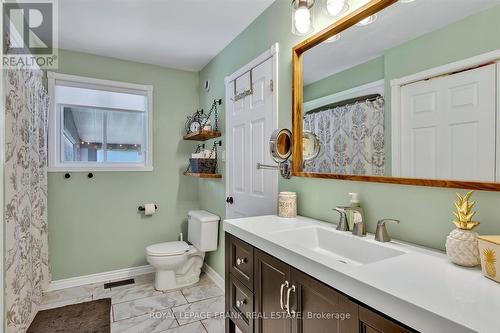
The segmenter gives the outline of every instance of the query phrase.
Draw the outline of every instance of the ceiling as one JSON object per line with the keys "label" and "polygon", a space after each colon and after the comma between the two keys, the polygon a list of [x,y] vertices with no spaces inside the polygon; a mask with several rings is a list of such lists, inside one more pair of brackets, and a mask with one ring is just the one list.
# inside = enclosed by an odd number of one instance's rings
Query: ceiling
{"label": "ceiling", "polygon": [[377,21],[367,26],[362,27],[354,26],[343,32],[341,37],[338,41],[331,43],[324,43],[304,53],[304,85],[306,85],[370,60],[383,55],[384,51],[425,34],[436,30],[466,17],[500,4],[500,0],[416,0],[410,3],[396,3],[379,13]]}
{"label": "ceiling", "polygon": [[275,0],[65,0],[59,2],[59,48],[112,57],[167,67],[192,71],[199,71],[270,5]]}

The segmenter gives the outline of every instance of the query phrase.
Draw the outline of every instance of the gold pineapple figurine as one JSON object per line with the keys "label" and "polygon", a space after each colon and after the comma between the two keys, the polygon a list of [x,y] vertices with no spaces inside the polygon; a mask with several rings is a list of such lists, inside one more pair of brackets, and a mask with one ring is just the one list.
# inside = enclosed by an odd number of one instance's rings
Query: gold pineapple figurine
{"label": "gold pineapple figurine", "polygon": [[447,237],[446,242],[446,251],[448,256],[451,261],[458,265],[472,267],[480,264],[480,260],[477,236],[478,236],[477,232],[473,231],[474,228],[479,225],[479,222],[473,220],[475,213],[473,210],[476,202],[470,201],[473,191],[471,191],[464,195],[457,193],[457,199],[455,203],[456,212],[453,212],[455,219],[453,222],[457,228],[452,231]]}
{"label": "gold pineapple figurine", "polygon": [[472,219],[476,212],[471,210],[475,206],[475,202],[470,202],[469,200],[474,191],[470,191],[464,196],[462,196],[458,193],[456,193],[458,200],[455,202],[456,212],[453,212],[456,218],[453,222],[459,229],[467,230],[471,230],[481,223],[472,220]]}
{"label": "gold pineapple figurine", "polygon": [[483,255],[485,263],[485,269],[486,273],[489,277],[494,278],[496,277],[496,255],[494,250],[489,248],[487,248],[483,250]]}

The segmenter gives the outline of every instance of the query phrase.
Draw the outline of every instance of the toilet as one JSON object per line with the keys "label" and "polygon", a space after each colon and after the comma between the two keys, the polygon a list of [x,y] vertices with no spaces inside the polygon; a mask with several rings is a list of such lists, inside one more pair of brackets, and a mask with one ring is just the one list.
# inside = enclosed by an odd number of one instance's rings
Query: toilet
{"label": "toilet", "polygon": [[146,256],[148,263],[154,267],[156,272],[155,277],[155,289],[161,291],[184,287],[198,282],[205,256],[205,252],[213,251],[217,250],[218,224],[220,217],[204,210],[195,210],[188,213],[188,240],[192,245],[182,241],[174,241],[155,244],[146,247]]}

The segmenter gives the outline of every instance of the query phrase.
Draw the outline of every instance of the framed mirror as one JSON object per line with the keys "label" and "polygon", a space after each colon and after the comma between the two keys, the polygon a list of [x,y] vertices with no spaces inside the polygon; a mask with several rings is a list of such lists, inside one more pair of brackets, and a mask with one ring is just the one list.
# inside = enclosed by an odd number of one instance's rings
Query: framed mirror
{"label": "framed mirror", "polygon": [[310,177],[485,190],[500,191],[500,0],[415,0],[411,1],[373,0],[293,48],[293,147],[292,176]]}

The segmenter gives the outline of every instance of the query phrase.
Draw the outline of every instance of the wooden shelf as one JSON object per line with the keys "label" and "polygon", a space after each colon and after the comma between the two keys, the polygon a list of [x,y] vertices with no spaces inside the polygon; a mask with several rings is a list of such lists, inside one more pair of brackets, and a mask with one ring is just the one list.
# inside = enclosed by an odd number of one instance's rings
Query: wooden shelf
{"label": "wooden shelf", "polygon": [[223,178],[222,177],[222,175],[220,174],[198,173],[186,172],[184,172],[184,175],[198,178],[217,179]]}
{"label": "wooden shelf", "polygon": [[209,139],[216,138],[221,136],[221,132],[217,131],[199,131],[201,132],[190,133],[183,136],[183,139],[186,140],[201,141],[205,141]]}

